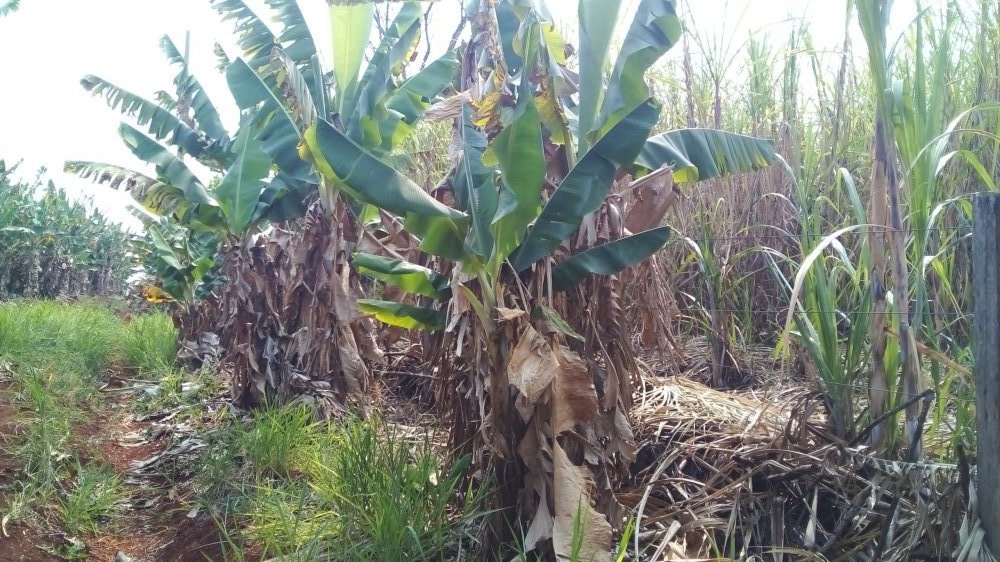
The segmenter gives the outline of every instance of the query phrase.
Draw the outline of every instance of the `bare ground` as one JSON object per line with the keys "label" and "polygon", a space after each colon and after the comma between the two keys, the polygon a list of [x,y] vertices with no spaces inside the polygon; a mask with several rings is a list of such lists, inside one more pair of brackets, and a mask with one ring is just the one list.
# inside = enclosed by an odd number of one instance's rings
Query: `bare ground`
{"label": "bare ground", "polygon": [[[180,489],[184,483],[168,483],[166,479],[136,475],[130,468],[162,452],[167,445],[167,437],[152,437],[163,432],[155,430],[153,421],[136,421],[131,411],[129,396],[108,394],[98,411],[86,412],[85,420],[74,429],[73,445],[81,463],[96,462],[113,468],[123,478],[126,499],[117,517],[97,533],[79,537],[86,545],[84,560],[114,562],[119,552],[135,562],[200,562],[224,559],[219,530],[212,520],[204,516],[189,517],[190,507],[186,505]],[[68,538],[43,522],[29,522],[25,524],[7,525],[0,535],[0,562],[44,562],[63,560],[53,554],[68,544]],[[6,505],[7,494],[15,487],[21,468],[13,449],[23,432],[24,414],[17,406],[8,385],[0,383],[0,506]]]}

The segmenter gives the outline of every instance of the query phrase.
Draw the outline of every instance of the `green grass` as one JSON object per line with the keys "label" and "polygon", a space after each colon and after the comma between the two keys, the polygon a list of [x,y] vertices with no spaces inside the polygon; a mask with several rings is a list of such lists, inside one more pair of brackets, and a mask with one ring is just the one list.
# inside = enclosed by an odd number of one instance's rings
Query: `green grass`
{"label": "green grass", "polygon": [[141,378],[158,378],[170,374],[176,367],[178,333],[169,315],[160,312],[133,317],[126,326],[123,343],[123,350],[125,361]]}
{"label": "green grass", "polygon": [[306,407],[298,405],[291,405],[283,407],[255,412],[249,426],[238,426],[234,433],[234,437],[249,463],[253,468],[257,477],[270,476],[291,477],[297,468],[296,462],[309,448],[310,443],[316,439],[319,427],[314,421],[312,412]]}
{"label": "green grass", "polygon": [[106,522],[112,517],[116,505],[122,498],[122,478],[107,467],[92,465],[80,466],[75,478],[60,502],[59,511],[63,521],[63,525],[67,532],[73,535],[88,532],[96,532],[100,523]]}
{"label": "green grass", "polygon": [[[9,523],[25,522],[34,514],[57,513],[64,530],[72,534],[90,531],[108,516],[119,495],[121,480],[107,469],[91,465],[80,467],[73,446],[73,428],[101,401],[96,388],[113,369],[123,369],[149,376],[167,376],[173,366],[175,334],[167,316],[160,314],[138,316],[127,322],[118,316],[112,306],[95,301],[64,302],[29,300],[0,302],[0,361],[13,368],[12,390],[18,404],[27,412],[24,435],[13,447],[22,467],[6,505],[0,505],[0,516],[6,516]],[[38,521],[51,522],[50,518],[34,518]]]}
{"label": "green grass", "polygon": [[81,398],[113,363],[122,359],[123,324],[111,309],[96,302],[84,301],[75,303],[23,300],[0,304],[0,356],[14,365],[14,369],[37,369],[53,376],[53,390]]}
{"label": "green grass", "polygon": [[224,526],[232,550],[241,550],[246,543],[257,545],[263,557],[284,560],[311,560],[319,558],[336,561],[437,560],[449,558],[460,543],[470,550],[477,542],[477,526],[484,514],[480,506],[484,491],[465,494],[458,488],[464,462],[448,473],[441,463],[442,456],[426,439],[410,439],[379,419],[315,422],[308,408],[291,405],[256,413],[248,424],[235,420],[212,436],[198,471],[202,501]]}

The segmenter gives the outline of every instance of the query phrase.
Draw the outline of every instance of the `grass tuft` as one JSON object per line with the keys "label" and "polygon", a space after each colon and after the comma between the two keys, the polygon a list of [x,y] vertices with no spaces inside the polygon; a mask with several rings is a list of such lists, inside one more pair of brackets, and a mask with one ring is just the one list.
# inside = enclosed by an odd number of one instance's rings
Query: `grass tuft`
{"label": "grass tuft", "polygon": [[66,531],[72,535],[97,531],[99,524],[108,521],[113,515],[116,505],[122,497],[122,477],[106,467],[94,465],[87,465],[79,468],[72,486],[65,492],[65,496],[60,503],[59,511]]}
{"label": "grass tuft", "polygon": [[236,421],[212,437],[199,470],[202,501],[224,525],[231,549],[238,550],[245,544],[256,544],[265,558],[338,561],[437,560],[453,558],[459,545],[475,547],[479,522],[484,515],[481,506],[486,489],[463,494],[460,483],[467,459],[447,472],[441,463],[443,456],[425,439],[411,439],[379,419],[315,422],[307,407],[291,405],[256,413],[248,426]]}
{"label": "grass tuft", "polygon": [[176,367],[178,333],[169,315],[160,312],[133,317],[125,328],[123,351],[126,362],[141,378],[159,378],[170,374]]}

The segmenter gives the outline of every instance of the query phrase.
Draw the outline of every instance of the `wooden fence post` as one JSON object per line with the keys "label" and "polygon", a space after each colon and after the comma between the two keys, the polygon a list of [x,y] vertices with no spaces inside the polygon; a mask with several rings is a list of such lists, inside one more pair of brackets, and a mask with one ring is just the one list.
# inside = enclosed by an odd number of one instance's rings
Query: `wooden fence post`
{"label": "wooden fence post", "polygon": [[1000,193],[984,193],[973,197],[973,244],[972,248],[974,304],[976,405],[977,419],[977,474],[978,506],[987,544],[993,552],[1000,552]]}

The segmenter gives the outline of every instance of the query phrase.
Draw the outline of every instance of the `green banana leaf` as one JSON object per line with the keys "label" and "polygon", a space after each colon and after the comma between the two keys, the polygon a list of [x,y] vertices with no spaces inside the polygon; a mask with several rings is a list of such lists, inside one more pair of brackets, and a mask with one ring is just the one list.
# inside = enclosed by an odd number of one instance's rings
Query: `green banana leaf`
{"label": "green banana leaf", "polygon": [[[602,120],[593,129],[606,130],[616,123],[618,119],[651,95],[645,80],[645,72],[670,49],[680,37],[682,31],[681,22],[677,15],[674,0],[642,0],[635,14],[618,55],[609,80],[602,110]],[[579,136],[586,136],[592,132],[580,129]]]}
{"label": "green banana leaf", "polygon": [[436,200],[408,178],[372,155],[326,121],[321,120],[306,132],[305,139],[321,173],[342,188],[353,198],[363,203],[371,204],[405,218],[404,225],[408,231],[421,238],[421,248],[430,253],[454,258],[463,256],[463,237],[469,221],[468,215],[447,206]]}
{"label": "green banana leaf", "polygon": [[195,158],[201,156],[207,145],[199,133],[184,123],[177,117],[156,103],[147,100],[94,75],[87,75],[81,81],[82,86],[94,95],[103,97],[109,107],[133,118],[138,125],[146,127],[149,133],[159,140],[164,140],[178,147]]}
{"label": "green banana leaf", "polygon": [[636,160],[636,165],[649,171],[665,166],[672,166],[674,181],[679,184],[692,183],[732,174],[747,172],[768,167],[777,158],[773,143],[768,140],[711,129],[679,129],[654,136],[648,139]]}
{"label": "green banana leaf", "polygon": [[380,147],[385,144],[381,136],[377,116],[378,107],[390,90],[393,74],[400,65],[405,63],[419,38],[421,10],[419,4],[412,2],[405,2],[383,36],[380,46],[372,56],[359,83],[355,95],[348,105],[341,104],[342,117],[347,125],[348,136],[357,143],[370,149]]}
{"label": "green banana leaf", "polygon": [[387,95],[379,108],[379,113],[385,112],[384,116],[378,116],[382,151],[387,154],[392,153],[409,135],[418,121],[434,99],[446,88],[452,84],[459,67],[459,63],[456,52],[452,51],[434,61]]}
{"label": "green banana leaf", "polygon": [[338,1],[330,2],[329,11],[332,34],[333,71],[335,78],[336,100],[339,105],[338,111],[342,113],[357,86],[361,66],[368,44],[374,20],[374,4],[369,2],[349,2]]}
{"label": "green banana leaf", "polygon": [[[171,187],[179,191],[184,201],[189,204],[202,204],[214,206],[218,205],[200,181],[178,157],[161,145],[134,128],[124,123],[119,126],[119,133],[126,145],[135,156],[142,160],[155,166],[158,177]],[[158,212],[155,207],[150,210]]]}
{"label": "green banana leaf", "polygon": [[297,0],[265,0],[266,4],[274,11],[274,20],[281,24],[282,29],[277,38],[277,42],[283,45],[283,49],[288,56],[298,64],[308,65],[317,52],[315,43]]}
{"label": "green banana leaf", "polygon": [[0,17],[3,17],[15,11],[19,8],[20,4],[20,0],[2,0],[0,3]]}
{"label": "green banana leaf", "polygon": [[267,83],[251,69],[250,65],[241,59],[236,59],[227,67],[226,76],[229,87],[241,110],[255,109],[254,126],[258,128],[257,138],[262,144],[263,150],[269,154],[279,169],[297,180],[308,181],[314,178],[310,165],[299,157],[298,151],[301,135],[295,119],[282,102],[273,85]]}
{"label": "green banana leaf", "polygon": [[237,43],[252,69],[258,69],[268,64],[270,57],[271,50],[277,43],[276,37],[260,17],[242,0],[210,0],[210,4],[222,17],[223,21],[232,21],[237,35]]}
{"label": "green banana leaf", "polygon": [[275,81],[276,89],[284,95],[285,107],[290,107],[298,125],[303,129],[315,122],[319,115],[310,87],[311,81],[307,76],[303,74],[295,62],[280,48],[275,47],[272,52],[271,78]]}
{"label": "green banana leaf", "polygon": [[251,222],[266,220],[270,222],[278,222],[296,219],[304,216],[307,210],[307,199],[310,193],[315,190],[315,185],[307,182],[297,180],[279,171],[264,187]]}
{"label": "green banana leaf", "polygon": [[263,151],[258,141],[254,139],[251,128],[243,128],[233,146],[234,162],[216,189],[215,194],[226,221],[229,233],[237,235],[242,234],[250,223],[261,196],[264,185],[263,179],[269,175],[272,160],[267,153]]}
{"label": "green banana leaf", "polygon": [[535,224],[520,247],[512,256],[511,262],[516,271],[521,271],[548,255],[579,228],[584,216],[600,207],[607,194],[619,166],[631,166],[658,119],[660,106],[650,97],[631,111],[600,139],[564,178],[544,207]]}
{"label": "green banana leaf", "polygon": [[170,38],[166,35],[161,38],[160,46],[170,63],[180,67],[181,71],[174,79],[178,97],[189,101],[195,122],[208,138],[220,143],[228,140],[229,135],[223,124],[217,109],[198,80],[189,71],[189,61],[184,57]]}
{"label": "green banana leaf", "polygon": [[158,180],[135,171],[111,164],[83,161],[67,161],[64,165],[64,171],[84,179],[88,179],[98,184],[105,184],[114,189],[122,189],[131,190],[141,193],[145,193],[163,183]]}
{"label": "green banana leaf", "polygon": [[148,230],[153,247],[156,251],[158,259],[175,269],[180,270],[184,269],[173,249],[157,228],[149,228]]}
{"label": "green banana leaf", "polygon": [[541,202],[540,193],[547,169],[542,142],[542,127],[533,98],[530,94],[521,96],[512,121],[498,134],[490,145],[489,152],[495,155],[501,174],[501,188],[496,214],[492,220],[491,231],[494,242],[491,263],[501,264],[523,240],[527,228],[538,216]]}
{"label": "green banana leaf", "polygon": [[224,74],[226,70],[231,63],[231,59],[226,52],[224,47],[220,43],[216,42],[213,47],[213,53],[216,59],[216,69],[220,72]]}
{"label": "green banana leaf", "polygon": [[408,293],[422,295],[437,299],[446,298],[451,292],[447,278],[425,267],[404,261],[371,254],[358,252],[354,254],[352,263],[358,273],[396,286]]}
{"label": "green banana leaf", "polygon": [[279,22],[282,28],[277,38],[286,56],[294,62],[306,83],[311,96],[319,111],[319,115],[326,116],[326,100],[327,94],[323,70],[315,42],[297,0],[265,0],[266,4],[275,12],[275,21]]}
{"label": "green banana leaf", "polygon": [[432,330],[439,330],[444,328],[445,322],[445,316],[442,311],[390,301],[370,299],[357,299],[357,307],[360,312],[371,315],[383,323],[407,329],[415,329],[420,328]]}
{"label": "green banana leaf", "polygon": [[583,281],[590,273],[607,276],[613,275],[627,268],[642,262],[664,246],[668,239],[670,231],[669,227],[660,227],[636,234],[579,252],[557,266],[552,270],[552,286],[554,291],[564,291]]}
{"label": "green banana leaf", "polygon": [[578,10],[580,26],[579,35],[580,49],[578,57],[579,63],[579,98],[578,117],[579,141],[578,152],[583,155],[589,148],[589,133],[597,128],[597,120],[604,94],[605,86],[603,81],[610,57],[611,40],[621,5],[621,0],[591,0],[579,2]]}
{"label": "green banana leaf", "polygon": [[495,170],[483,164],[483,155],[487,148],[487,136],[473,125],[475,110],[466,104],[463,108],[463,124],[460,130],[463,149],[462,155],[451,181],[452,188],[458,208],[468,213],[472,223],[470,235],[467,245],[474,254],[483,259],[489,259],[492,252],[493,244],[491,225],[497,209],[499,197],[495,180]]}

